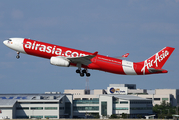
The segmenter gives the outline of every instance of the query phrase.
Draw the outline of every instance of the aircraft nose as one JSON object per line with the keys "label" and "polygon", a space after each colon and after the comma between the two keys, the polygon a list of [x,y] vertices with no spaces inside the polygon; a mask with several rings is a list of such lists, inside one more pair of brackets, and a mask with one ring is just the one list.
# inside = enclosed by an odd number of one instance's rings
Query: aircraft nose
{"label": "aircraft nose", "polygon": [[3,44],[7,45],[8,40],[6,40],[2,42],[5,43]]}

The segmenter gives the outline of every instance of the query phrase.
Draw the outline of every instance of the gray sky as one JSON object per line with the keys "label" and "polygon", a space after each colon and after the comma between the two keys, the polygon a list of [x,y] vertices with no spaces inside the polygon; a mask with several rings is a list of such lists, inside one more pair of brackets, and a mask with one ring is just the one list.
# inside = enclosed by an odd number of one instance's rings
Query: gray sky
{"label": "gray sky", "polygon": [[49,91],[53,92],[56,91],[62,92],[66,89],[84,89],[85,85],[86,77],[81,78],[75,71],[76,67],[67,68],[50,65],[50,60],[23,54],[19,60],[16,59],[16,52],[6,47],[2,42],[6,39],[13,37],[18,37],[29,38],[41,41],[68,47],[91,52],[99,51],[99,54],[113,56],[120,56],[128,52],[131,54],[125,60],[136,62],[142,61],[148,58],[166,46],[175,47],[176,49],[166,63],[163,68],[170,72],[166,74],[162,74],[142,76],[127,76],[114,74],[93,70],[88,70],[92,74],[89,80],[89,85],[90,89],[106,89],[109,84],[137,84],[137,88],[146,89],[163,89],[167,88],[172,89],[179,89],[179,72],[178,68],[179,54],[179,0],[107,0],[42,0],[32,0],[28,1],[22,0],[0,0],[0,38],[1,42],[0,47],[0,53],[1,57],[0,62],[0,93],[41,93]]}

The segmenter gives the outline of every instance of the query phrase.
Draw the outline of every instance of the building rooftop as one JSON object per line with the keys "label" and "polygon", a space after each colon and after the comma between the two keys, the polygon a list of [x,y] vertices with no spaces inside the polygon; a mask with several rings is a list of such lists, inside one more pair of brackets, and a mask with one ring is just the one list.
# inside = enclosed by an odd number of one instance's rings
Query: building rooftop
{"label": "building rooftop", "polygon": [[137,96],[127,95],[113,95],[115,94],[111,95],[107,94],[109,95],[99,95],[102,96],[113,96],[120,99],[129,100],[148,100],[150,99],[142,98]]}
{"label": "building rooftop", "polygon": [[13,107],[13,105],[17,102],[15,101],[22,100],[59,100],[65,95],[63,94],[0,94],[0,106],[3,107]]}

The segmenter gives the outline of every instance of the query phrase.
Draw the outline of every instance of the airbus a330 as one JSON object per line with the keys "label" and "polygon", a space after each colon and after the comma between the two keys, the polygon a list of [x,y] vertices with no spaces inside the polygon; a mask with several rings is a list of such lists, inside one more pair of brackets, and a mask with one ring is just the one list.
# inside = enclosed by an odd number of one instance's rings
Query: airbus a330
{"label": "airbus a330", "polygon": [[[141,62],[132,62],[124,60],[117,58],[101,55],[100,55],[96,52],[92,53],[74,49],[61,46],[47,43],[25,38],[9,38],[9,39],[2,42],[8,47],[17,52],[17,54],[16,58],[19,59],[20,57],[20,53],[31,55],[48,59],[50,59],[50,63],[53,65],[65,67],[73,66],[77,67],[76,73],[79,73],[82,78],[85,74],[88,78],[91,75],[89,74],[88,69],[98,70],[112,73],[116,74],[129,75],[145,75],[150,74],[167,73],[168,71],[164,69],[162,69],[163,66],[174,50],[175,48],[170,47],[166,47],[161,50],[149,58]],[[130,54],[128,53],[122,56],[121,57],[121,58],[125,58]]]}

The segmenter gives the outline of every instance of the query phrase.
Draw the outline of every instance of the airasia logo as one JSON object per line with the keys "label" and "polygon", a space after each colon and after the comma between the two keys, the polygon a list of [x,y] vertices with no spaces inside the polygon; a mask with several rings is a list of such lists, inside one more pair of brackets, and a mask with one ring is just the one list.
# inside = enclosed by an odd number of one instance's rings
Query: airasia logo
{"label": "airasia logo", "polygon": [[50,54],[54,54],[58,56],[73,57],[85,56],[85,54],[76,52],[72,52],[71,50],[68,50],[64,52],[63,53],[62,49],[57,46],[47,46],[43,44],[36,43],[36,41],[33,42],[33,43],[29,41],[28,40],[25,44],[25,48],[32,49],[30,50],[35,50],[48,53]]}
{"label": "airasia logo", "polygon": [[155,59],[149,59],[144,61],[144,65],[142,69],[141,68],[141,73],[142,71],[144,75],[146,67],[148,69],[154,66],[154,67],[158,67],[159,63],[163,61],[165,57],[166,58],[169,54],[170,53],[166,50],[167,51],[162,51],[162,52],[159,56],[159,53],[156,53],[155,55]]}

